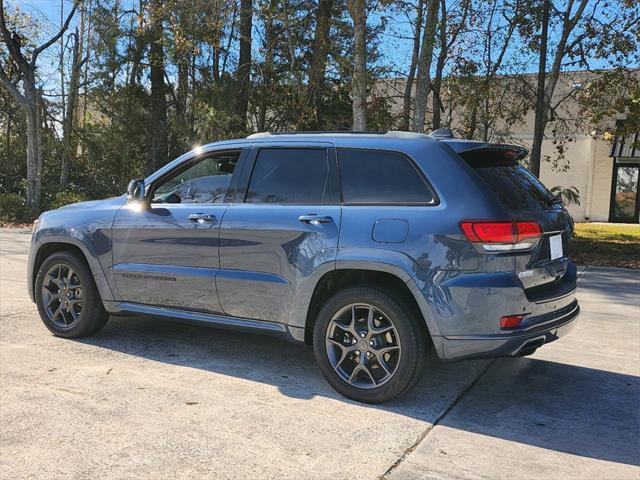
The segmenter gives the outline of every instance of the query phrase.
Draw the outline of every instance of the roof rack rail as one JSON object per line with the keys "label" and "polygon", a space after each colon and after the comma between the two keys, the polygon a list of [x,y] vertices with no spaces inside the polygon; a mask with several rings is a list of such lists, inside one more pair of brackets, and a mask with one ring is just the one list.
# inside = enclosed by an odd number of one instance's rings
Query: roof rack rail
{"label": "roof rack rail", "polygon": [[295,135],[318,134],[371,134],[376,134],[383,135],[389,132],[385,130],[373,131],[338,131],[340,130],[333,131],[328,131],[289,131],[267,132],[260,132],[252,134],[247,136],[247,138],[257,138],[270,136],[283,135]]}
{"label": "roof rack rail", "polygon": [[439,128],[430,133],[429,136],[440,138],[454,138],[454,134],[450,128]]}

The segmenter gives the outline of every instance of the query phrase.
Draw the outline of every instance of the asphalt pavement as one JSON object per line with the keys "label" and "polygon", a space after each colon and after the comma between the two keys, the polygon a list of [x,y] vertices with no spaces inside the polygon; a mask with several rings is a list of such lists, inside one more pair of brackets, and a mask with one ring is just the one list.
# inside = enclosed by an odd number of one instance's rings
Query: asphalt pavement
{"label": "asphalt pavement", "polygon": [[74,341],[53,337],[42,324],[25,288],[29,233],[3,229],[0,233],[0,478],[135,479],[179,478],[254,479],[541,479],[640,479],[640,270],[589,268],[581,275],[579,292],[582,314],[570,335],[539,350],[532,357],[446,364],[431,362],[417,387],[401,400],[377,407],[346,400],[331,389],[316,369],[311,349],[271,338],[185,325],[152,318],[113,318],[95,337]]}

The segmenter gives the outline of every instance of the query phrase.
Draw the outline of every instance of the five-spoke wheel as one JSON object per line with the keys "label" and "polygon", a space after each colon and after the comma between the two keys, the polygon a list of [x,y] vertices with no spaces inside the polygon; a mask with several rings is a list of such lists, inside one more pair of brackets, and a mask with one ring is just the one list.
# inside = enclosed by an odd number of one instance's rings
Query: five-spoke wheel
{"label": "five-spoke wheel", "polygon": [[108,317],[103,305],[92,274],[84,259],[77,254],[66,251],[53,253],[45,259],[39,267],[34,290],[39,313],[46,327],[56,335],[69,338],[81,337],[95,333],[106,323]]}
{"label": "five-spoke wheel", "polygon": [[78,276],[70,265],[63,263],[55,263],[47,272],[41,289],[42,301],[46,314],[51,321],[63,328],[68,328],[78,321],[82,312],[83,300],[82,292],[83,288]]}
{"label": "five-spoke wheel", "polygon": [[417,380],[422,369],[426,351],[426,334],[413,305],[404,297],[375,286],[353,286],[338,292],[329,298],[317,317],[314,329],[314,354],[324,376],[337,391],[350,398],[369,403],[383,402],[400,396],[410,389]]}
{"label": "five-spoke wheel", "polygon": [[326,333],[326,346],[328,357],[332,367],[342,379],[359,388],[374,388],[383,384],[391,379],[397,368],[401,355],[401,346],[396,329],[391,319],[379,309],[371,305],[365,304],[352,304],[344,307],[335,314]]}

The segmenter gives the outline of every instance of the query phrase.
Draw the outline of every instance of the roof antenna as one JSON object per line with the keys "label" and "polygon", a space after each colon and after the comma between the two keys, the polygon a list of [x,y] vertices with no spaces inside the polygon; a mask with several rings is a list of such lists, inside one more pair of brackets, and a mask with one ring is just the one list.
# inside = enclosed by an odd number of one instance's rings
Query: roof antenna
{"label": "roof antenna", "polygon": [[450,128],[440,128],[436,130],[435,130],[429,134],[429,136],[441,138],[454,138],[454,134]]}

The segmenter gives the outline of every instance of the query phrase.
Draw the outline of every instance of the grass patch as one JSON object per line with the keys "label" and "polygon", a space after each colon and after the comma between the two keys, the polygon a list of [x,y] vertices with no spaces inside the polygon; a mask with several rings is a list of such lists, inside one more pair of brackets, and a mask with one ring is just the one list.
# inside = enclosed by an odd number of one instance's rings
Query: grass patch
{"label": "grass patch", "polygon": [[595,224],[591,223],[576,223],[575,229],[571,244],[572,256],[576,263],[582,265],[607,266],[640,269],[640,225]]}

